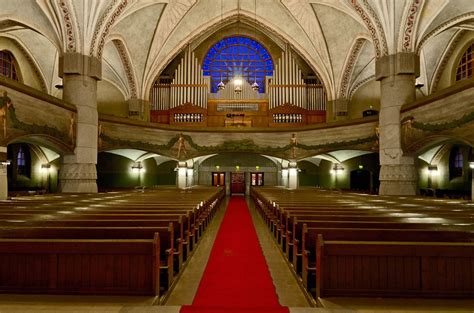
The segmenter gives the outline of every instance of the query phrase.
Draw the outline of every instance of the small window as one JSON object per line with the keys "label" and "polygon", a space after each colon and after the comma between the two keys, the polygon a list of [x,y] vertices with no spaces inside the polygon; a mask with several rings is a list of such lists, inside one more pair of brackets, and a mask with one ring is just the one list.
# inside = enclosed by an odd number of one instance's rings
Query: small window
{"label": "small window", "polygon": [[17,173],[20,175],[25,175],[26,173],[26,158],[25,153],[22,146],[20,146],[20,147],[17,154]]}
{"label": "small window", "polygon": [[223,172],[212,172],[212,186],[224,186],[225,184],[225,173]]}
{"label": "small window", "polygon": [[264,173],[258,172],[260,173],[251,173],[251,185],[254,186],[263,186],[264,184]]}
{"label": "small window", "polygon": [[0,51],[0,75],[14,80],[19,81],[19,78],[17,68],[17,63],[13,55],[13,54],[8,51],[4,50],[5,51]]}
{"label": "small window", "polygon": [[452,149],[450,156],[449,164],[450,164],[449,168],[450,172],[450,179],[453,179],[457,177],[462,177],[463,175],[464,158],[463,157],[462,150],[458,147],[456,147]]}
{"label": "small window", "polygon": [[461,58],[457,69],[456,76],[456,81],[472,78],[473,66],[473,61],[474,43],[469,47],[467,49]]}

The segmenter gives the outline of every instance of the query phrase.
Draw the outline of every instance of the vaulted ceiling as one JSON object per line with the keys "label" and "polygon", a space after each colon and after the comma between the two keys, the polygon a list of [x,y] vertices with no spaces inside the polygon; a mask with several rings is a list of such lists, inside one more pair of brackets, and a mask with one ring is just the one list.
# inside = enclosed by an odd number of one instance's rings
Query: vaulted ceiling
{"label": "vaulted ceiling", "polygon": [[470,0],[221,0],[117,0],[23,0],[19,1],[3,1],[0,10],[0,36],[13,41],[23,52],[43,82],[48,93],[58,95],[55,85],[62,81],[58,76],[58,57],[65,52],[75,52],[97,57],[103,61],[103,83],[99,84],[99,92],[112,93],[111,88],[125,100],[132,98],[148,99],[150,87],[158,74],[189,44],[201,42],[223,27],[227,27],[238,19],[244,24],[256,28],[279,45],[288,43],[322,80],[327,89],[329,99],[348,98],[363,84],[373,79],[375,71],[375,58],[399,52],[417,52],[421,58],[421,73],[425,94],[431,92],[439,77],[439,73],[460,37],[474,30],[474,1]]}

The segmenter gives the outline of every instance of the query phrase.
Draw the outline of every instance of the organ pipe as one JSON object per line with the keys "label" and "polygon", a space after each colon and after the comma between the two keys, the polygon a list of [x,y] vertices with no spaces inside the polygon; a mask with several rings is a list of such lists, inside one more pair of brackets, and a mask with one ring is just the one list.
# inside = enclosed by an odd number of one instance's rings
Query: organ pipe
{"label": "organ pipe", "polygon": [[268,85],[269,108],[271,109],[281,105],[288,104],[310,110],[326,110],[326,96],[322,84],[317,80],[311,83],[307,83],[302,77],[302,72],[297,63],[288,45],[287,45],[281,56],[276,63],[272,82]]}
{"label": "organ pipe", "polygon": [[207,96],[209,85],[203,78],[201,66],[194,54],[189,47],[185,52],[175,72],[174,78],[171,83],[170,87],[171,91],[170,108],[173,108],[188,103],[201,107],[207,107]]}

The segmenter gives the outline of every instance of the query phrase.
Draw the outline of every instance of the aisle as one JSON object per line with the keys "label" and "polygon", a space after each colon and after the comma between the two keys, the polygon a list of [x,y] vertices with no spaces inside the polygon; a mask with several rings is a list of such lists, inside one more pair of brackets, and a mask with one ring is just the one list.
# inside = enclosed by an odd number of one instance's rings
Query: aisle
{"label": "aisle", "polygon": [[220,228],[206,268],[197,293],[191,306],[182,306],[181,313],[200,312],[276,312],[288,312],[288,308],[280,306],[266,262],[261,250],[248,208],[244,197],[235,196],[230,199],[227,210]]}

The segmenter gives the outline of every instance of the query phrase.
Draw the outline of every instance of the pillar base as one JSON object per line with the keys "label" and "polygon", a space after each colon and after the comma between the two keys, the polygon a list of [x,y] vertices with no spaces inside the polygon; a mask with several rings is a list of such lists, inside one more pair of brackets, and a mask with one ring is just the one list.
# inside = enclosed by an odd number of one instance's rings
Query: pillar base
{"label": "pillar base", "polygon": [[60,184],[59,188],[62,193],[97,193],[98,191],[96,180],[97,178],[96,168],[95,164],[73,163],[67,163],[62,165],[59,180],[60,180]]}
{"label": "pillar base", "polygon": [[380,172],[380,182],[379,195],[417,195],[417,179],[415,166],[411,164],[403,164],[401,165],[382,165]]}
{"label": "pillar base", "polygon": [[7,169],[7,165],[1,164],[0,165],[0,200],[6,200],[8,197],[8,188]]}

